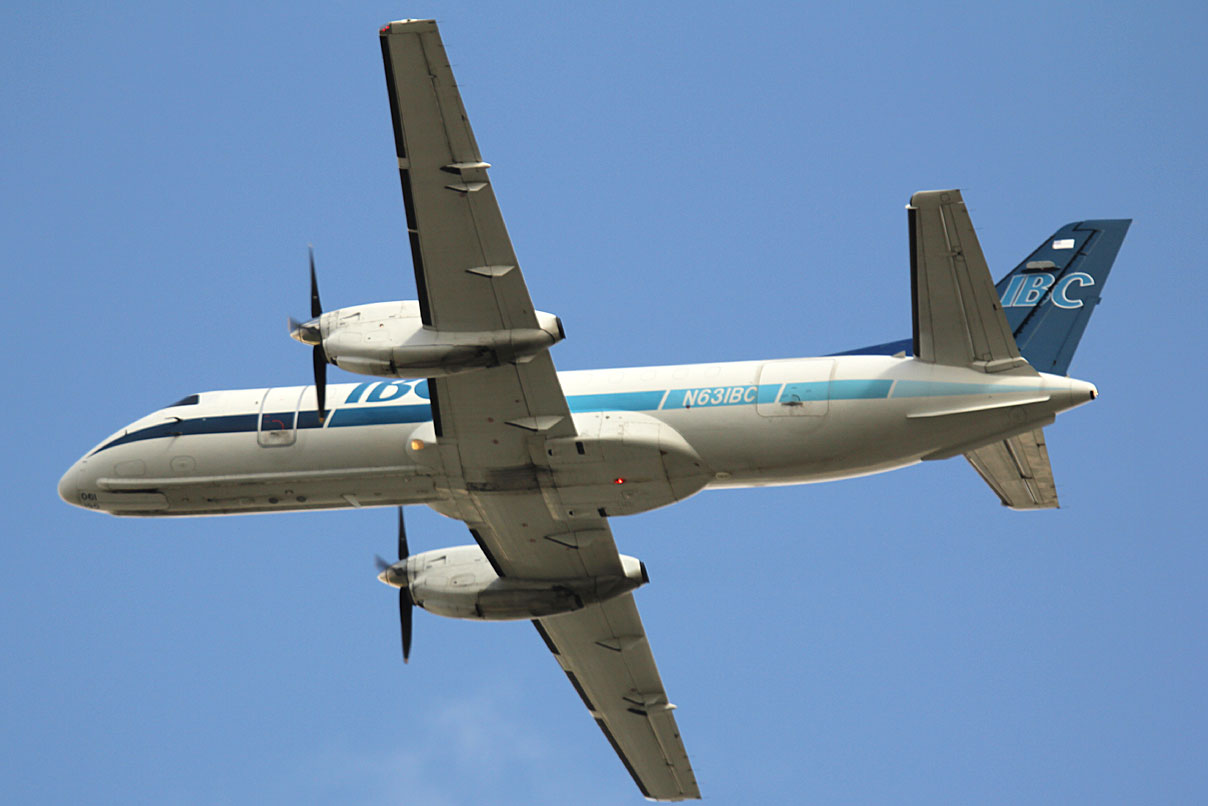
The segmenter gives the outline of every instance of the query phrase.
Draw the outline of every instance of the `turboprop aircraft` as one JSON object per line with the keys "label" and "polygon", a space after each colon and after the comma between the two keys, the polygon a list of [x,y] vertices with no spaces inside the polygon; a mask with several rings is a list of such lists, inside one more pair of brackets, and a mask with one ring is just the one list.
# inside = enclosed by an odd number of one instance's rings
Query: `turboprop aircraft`
{"label": "turboprop aircraft", "polygon": [[[418,299],[323,311],[311,259],[311,320],[291,323],[291,336],[313,348],[314,385],[195,393],[129,424],[88,452],[61,479],[58,492],[70,504],[123,516],[190,516],[371,506],[399,506],[399,561],[380,561],[380,580],[398,589],[404,661],[410,653],[412,607],[459,619],[530,619],[645,797],[662,801],[701,795],[631,592],[649,579],[641,561],[618,553],[608,521],[674,503],[705,489],[820,482],[892,470],[924,461],[964,456],[1006,506],[1019,509],[1055,508],[1057,496],[1042,429],[1059,415],[1096,397],[1096,387],[1065,374],[1129,226],[1128,220],[1084,220],[1060,228],[995,287],[959,190],[916,192],[908,205],[913,322],[911,338],[823,357],[556,373],[549,349],[565,336],[560,318],[534,309],[434,21],[408,20],[388,24],[379,31]],[[475,543],[410,555],[400,507],[420,503],[467,524]],[[374,379],[327,386],[328,363]]]}

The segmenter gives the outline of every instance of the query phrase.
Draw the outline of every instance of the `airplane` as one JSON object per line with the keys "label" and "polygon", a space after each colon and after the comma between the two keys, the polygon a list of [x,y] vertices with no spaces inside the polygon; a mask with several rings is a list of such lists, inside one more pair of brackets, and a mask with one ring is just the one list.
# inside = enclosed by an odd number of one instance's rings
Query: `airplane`
{"label": "airplane", "polygon": [[[434,21],[404,19],[379,29],[417,298],[323,311],[311,253],[311,319],[289,323],[292,337],[312,348],[314,385],[217,391],[188,395],[129,424],[101,442],[63,474],[58,493],[69,504],[120,516],[173,517],[377,506],[398,506],[398,561],[379,560],[379,580],[398,589],[403,660],[410,658],[413,607],[447,617],[480,620],[529,619],[640,790],[650,800],[698,799],[701,794],[632,594],[650,579],[642,561],[618,553],[609,520],[666,506],[707,489],[812,483],[855,477],[963,455],[1005,506],[1025,511],[1059,505],[1043,429],[1059,414],[1096,398],[1097,388],[1066,373],[1131,221],[1123,219],[1078,221],[1061,227],[995,286],[959,190],[918,191],[907,205],[913,322],[911,337],[822,357],[556,372],[549,349],[566,336],[560,318],[534,309]],[[409,554],[401,507],[421,503],[468,526],[473,544]],[[372,378],[358,383],[326,384],[327,364]]]}

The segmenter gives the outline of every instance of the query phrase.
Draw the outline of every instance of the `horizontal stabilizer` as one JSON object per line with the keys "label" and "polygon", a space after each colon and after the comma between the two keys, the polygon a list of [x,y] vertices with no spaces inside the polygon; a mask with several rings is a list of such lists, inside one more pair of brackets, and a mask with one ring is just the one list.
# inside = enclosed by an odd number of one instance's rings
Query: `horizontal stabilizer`
{"label": "horizontal stabilizer", "polygon": [[1000,498],[1005,506],[1018,510],[1057,508],[1059,505],[1052,471],[1042,429],[1037,429],[969,451],[964,456]]}
{"label": "horizontal stabilizer", "polygon": [[1034,374],[1021,356],[1004,314],[971,220],[959,190],[915,192],[907,208],[910,231],[911,270],[914,332],[912,353],[921,361],[960,367],[970,366],[986,372],[1000,372],[1017,369]]}
{"label": "horizontal stabilizer", "polygon": [[[1063,375],[1067,373],[1072,358],[1101,294],[1131,221],[1127,219],[1102,219],[1069,223],[1054,233],[997,283],[995,290],[1020,353],[1036,371]],[[918,355],[920,333],[916,337],[842,351],[833,355]],[[916,226],[912,215],[912,234]]]}

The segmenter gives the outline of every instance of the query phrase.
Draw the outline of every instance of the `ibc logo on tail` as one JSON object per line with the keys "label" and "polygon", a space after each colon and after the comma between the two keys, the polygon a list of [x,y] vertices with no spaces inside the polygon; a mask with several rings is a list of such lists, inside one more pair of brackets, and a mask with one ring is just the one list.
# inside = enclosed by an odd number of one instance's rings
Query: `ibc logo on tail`
{"label": "ibc logo on tail", "polygon": [[1072,286],[1088,287],[1095,285],[1095,279],[1087,273],[1077,272],[1064,276],[1058,281],[1053,274],[1042,272],[1034,273],[1030,272],[1012,277],[1001,298],[1004,307],[1033,307],[1045,300],[1062,309],[1080,309],[1084,303],[1082,299],[1071,298],[1070,291]]}

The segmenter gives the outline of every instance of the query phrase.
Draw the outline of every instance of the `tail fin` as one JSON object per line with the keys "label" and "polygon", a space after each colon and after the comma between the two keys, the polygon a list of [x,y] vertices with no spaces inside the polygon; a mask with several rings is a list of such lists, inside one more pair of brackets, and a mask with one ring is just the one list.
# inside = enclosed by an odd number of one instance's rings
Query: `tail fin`
{"label": "tail fin", "polygon": [[1026,259],[996,285],[1007,319],[1021,354],[1038,371],[1064,375],[1087,325],[1130,224],[1130,219],[1084,221],[1068,224],[1049,237]]}

